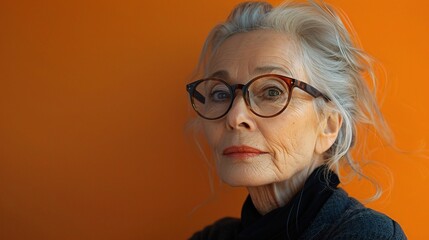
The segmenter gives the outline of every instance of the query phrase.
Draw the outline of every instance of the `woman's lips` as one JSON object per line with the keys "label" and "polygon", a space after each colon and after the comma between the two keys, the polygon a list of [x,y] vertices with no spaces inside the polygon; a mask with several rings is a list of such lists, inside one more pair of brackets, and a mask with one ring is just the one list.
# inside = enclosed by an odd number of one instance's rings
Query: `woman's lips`
{"label": "woman's lips", "polygon": [[223,155],[228,157],[237,158],[243,158],[254,157],[262,154],[266,154],[267,152],[262,151],[258,149],[243,145],[239,146],[233,146],[225,148],[223,152]]}

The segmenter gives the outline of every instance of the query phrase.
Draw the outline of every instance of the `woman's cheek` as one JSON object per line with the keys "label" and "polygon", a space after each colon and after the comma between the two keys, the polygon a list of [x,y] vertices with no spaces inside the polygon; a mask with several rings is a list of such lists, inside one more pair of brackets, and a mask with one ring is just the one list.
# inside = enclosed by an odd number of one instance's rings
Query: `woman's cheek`
{"label": "woman's cheek", "polygon": [[273,161],[279,161],[285,158],[284,157],[284,156],[287,151],[288,147],[287,148],[288,143],[284,140],[282,135],[286,134],[286,133],[279,131],[281,132],[277,132],[277,134],[269,134],[269,136],[265,135],[264,137],[267,144],[268,150],[272,153],[273,157]]}
{"label": "woman's cheek", "polygon": [[212,125],[210,124],[204,123],[206,124],[203,124],[204,133],[207,140],[210,145],[211,147],[215,141],[216,137],[216,131],[214,130]]}

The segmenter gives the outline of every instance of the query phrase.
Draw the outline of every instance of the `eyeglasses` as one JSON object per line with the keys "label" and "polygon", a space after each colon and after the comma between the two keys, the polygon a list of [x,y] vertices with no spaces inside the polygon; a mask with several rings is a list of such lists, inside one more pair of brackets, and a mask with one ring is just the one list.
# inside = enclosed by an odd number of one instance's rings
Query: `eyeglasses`
{"label": "eyeglasses", "polygon": [[215,78],[208,78],[195,81],[186,85],[186,89],[189,94],[191,103],[194,109],[201,117],[209,120],[213,120],[221,118],[226,115],[231,108],[236,95],[236,90],[242,90],[243,97],[247,105],[252,112],[259,117],[268,118],[276,116],[283,112],[286,108],[290,101],[293,89],[296,87],[306,92],[315,98],[322,97],[327,101],[331,100],[315,88],[304,82],[284,76],[275,74],[266,74],[254,78],[244,85],[240,84],[230,85],[221,79]]}

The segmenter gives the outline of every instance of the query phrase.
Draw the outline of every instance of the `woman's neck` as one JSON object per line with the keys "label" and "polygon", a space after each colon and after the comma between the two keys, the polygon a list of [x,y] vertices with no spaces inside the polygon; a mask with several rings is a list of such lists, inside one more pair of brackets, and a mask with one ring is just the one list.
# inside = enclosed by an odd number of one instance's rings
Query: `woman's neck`
{"label": "woman's neck", "polygon": [[303,186],[307,178],[313,171],[319,165],[315,165],[308,169],[303,170],[295,175],[290,179],[286,180],[287,181],[273,183],[266,185],[254,187],[249,187],[247,188],[250,195],[253,203],[255,207],[261,215],[264,215],[272,210],[286,205],[292,198]]}

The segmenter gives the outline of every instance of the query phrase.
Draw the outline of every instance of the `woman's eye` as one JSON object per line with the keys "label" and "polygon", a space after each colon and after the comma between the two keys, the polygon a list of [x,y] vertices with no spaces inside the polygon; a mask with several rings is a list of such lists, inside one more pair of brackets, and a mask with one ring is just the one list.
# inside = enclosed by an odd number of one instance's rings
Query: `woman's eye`
{"label": "woman's eye", "polygon": [[273,87],[269,88],[264,91],[264,97],[267,98],[275,98],[280,96],[281,94],[282,96],[283,91],[277,88]]}
{"label": "woman's eye", "polygon": [[216,102],[226,101],[227,99],[229,102],[230,97],[230,93],[229,92],[217,90],[217,91],[212,92],[211,95],[211,99]]}
{"label": "woman's eye", "polygon": [[267,91],[268,96],[272,97],[277,96],[281,94],[280,90],[276,89],[268,89],[268,93]]}

